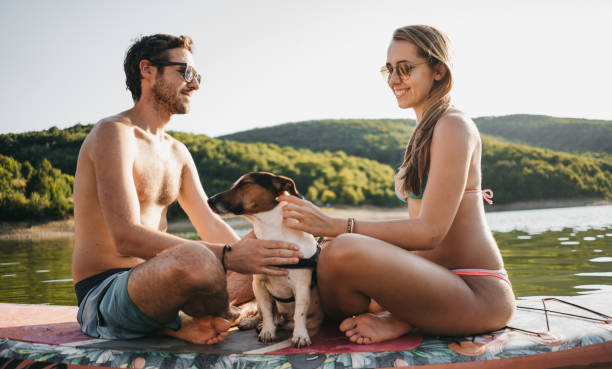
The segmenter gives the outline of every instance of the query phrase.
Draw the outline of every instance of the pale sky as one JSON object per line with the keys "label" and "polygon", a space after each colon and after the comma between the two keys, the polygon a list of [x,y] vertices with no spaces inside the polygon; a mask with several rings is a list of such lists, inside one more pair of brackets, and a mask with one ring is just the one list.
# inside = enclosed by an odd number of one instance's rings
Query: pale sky
{"label": "pale sky", "polygon": [[150,1],[100,0],[3,0],[0,4],[0,133],[40,130],[55,126],[63,128],[79,123],[92,123],[133,106],[122,68],[125,51],[137,36],[155,33],[185,34],[194,38],[196,66],[203,75],[202,86],[192,99],[191,113],[174,117],[168,129],[213,136],[282,123],[317,119],[362,118],[414,118],[412,111],[399,109],[391,92],[378,72],[385,61],[387,47],[394,29],[408,24],[429,24],[445,32],[453,42],[455,87],[452,94],[455,105],[472,117],[526,113],[568,117],[612,120],[611,86],[612,1],[600,0],[435,1],[333,0]]}

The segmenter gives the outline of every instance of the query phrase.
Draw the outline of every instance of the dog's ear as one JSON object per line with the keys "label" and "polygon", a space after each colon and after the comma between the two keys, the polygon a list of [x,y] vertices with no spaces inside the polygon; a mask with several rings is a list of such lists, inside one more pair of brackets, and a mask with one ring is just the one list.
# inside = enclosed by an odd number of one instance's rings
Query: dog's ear
{"label": "dog's ear", "polygon": [[296,188],[295,182],[290,178],[283,176],[276,176],[273,181],[274,185],[278,192],[280,194],[285,191],[289,192],[290,194],[299,198],[303,198]]}

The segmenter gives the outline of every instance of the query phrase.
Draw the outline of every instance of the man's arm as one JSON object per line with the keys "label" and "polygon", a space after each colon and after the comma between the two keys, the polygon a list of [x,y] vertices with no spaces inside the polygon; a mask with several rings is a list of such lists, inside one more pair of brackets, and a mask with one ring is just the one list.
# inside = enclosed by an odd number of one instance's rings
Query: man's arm
{"label": "man's arm", "polygon": [[[181,175],[181,186],[178,199],[179,203],[188,216],[202,240],[222,244],[234,244],[240,239],[230,226],[222,220],[220,216],[212,212],[207,202],[207,197],[200,181],[196,166],[190,153],[183,144],[176,142],[179,153],[184,164]],[[227,276],[227,285],[229,300],[239,304],[254,299],[252,288],[252,275],[237,273],[230,271]],[[208,245],[208,247],[220,258],[222,257],[222,248],[217,245]]]}
{"label": "man's arm", "polygon": [[149,259],[167,249],[187,241],[179,237],[143,226],[140,222],[140,206],[132,172],[134,160],[136,153],[136,144],[134,134],[134,128],[120,122],[101,122],[95,129],[95,136],[89,151],[89,155],[95,169],[98,196],[103,215],[117,249],[122,255],[132,256]]}
{"label": "man's arm", "polygon": [[196,166],[191,155],[185,146],[177,142],[179,154],[184,164],[181,175],[181,186],[178,199],[180,205],[185,211],[200,237],[205,242],[225,244],[231,244],[237,242],[239,238],[230,226],[222,220],[220,216],[214,213],[210,208],[207,202],[207,197],[200,181]]}

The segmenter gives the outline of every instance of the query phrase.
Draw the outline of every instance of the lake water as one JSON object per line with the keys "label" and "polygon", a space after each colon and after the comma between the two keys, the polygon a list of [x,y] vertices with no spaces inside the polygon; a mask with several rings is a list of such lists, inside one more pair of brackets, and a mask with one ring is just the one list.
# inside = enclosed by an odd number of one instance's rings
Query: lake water
{"label": "lake water", "polygon": [[[487,219],[501,250],[515,293],[518,297],[537,296],[567,296],[612,289],[612,205],[532,210],[487,213]],[[70,270],[71,266],[72,239],[42,241],[0,241],[0,302],[66,305],[76,305]],[[239,234],[244,234],[247,230],[242,222],[231,222]],[[182,236],[193,236],[193,233],[183,232]]]}

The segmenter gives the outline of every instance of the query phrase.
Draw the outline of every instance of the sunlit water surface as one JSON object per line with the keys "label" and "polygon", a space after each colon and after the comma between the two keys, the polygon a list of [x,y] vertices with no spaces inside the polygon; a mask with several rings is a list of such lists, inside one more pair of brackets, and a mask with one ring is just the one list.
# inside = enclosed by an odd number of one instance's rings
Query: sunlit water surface
{"label": "sunlit water surface", "polygon": [[[501,250],[516,295],[520,297],[533,296],[566,296],[612,289],[612,205],[487,213],[487,219]],[[43,241],[0,241],[0,302],[66,305],[76,305],[71,275],[72,239]],[[245,234],[249,229],[237,228],[238,234]],[[194,237],[195,233],[182,233],[181,236]]]}

